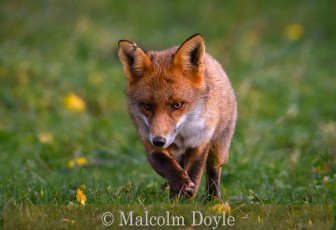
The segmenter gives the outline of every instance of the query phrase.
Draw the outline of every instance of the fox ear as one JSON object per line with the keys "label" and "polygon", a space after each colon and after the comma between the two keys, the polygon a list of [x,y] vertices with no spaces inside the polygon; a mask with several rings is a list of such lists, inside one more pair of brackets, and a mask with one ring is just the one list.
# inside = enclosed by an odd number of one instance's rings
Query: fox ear
{"label": "fox ear", "polygon": [[176,52],[174,57],[173,62],[174,65],[179,67],[180,68],[184,71],[191,72],[191,73],[199,75],[201,77],[199,74],[203,74],[204,70],[204,64],[205,46],[203,38],[201,34],[195,34],[189,38],[180,46]]}
{"label": "fox ear", "polygon": [[138,47],[136,43],[125,40],[120,40],[118,43],[119,50],[118,51],[119,57],[123,65],[124,70],[127,80],[130,82],[139,78],[140,77],[153,66],[150,59],[148,55],[139,47]]}

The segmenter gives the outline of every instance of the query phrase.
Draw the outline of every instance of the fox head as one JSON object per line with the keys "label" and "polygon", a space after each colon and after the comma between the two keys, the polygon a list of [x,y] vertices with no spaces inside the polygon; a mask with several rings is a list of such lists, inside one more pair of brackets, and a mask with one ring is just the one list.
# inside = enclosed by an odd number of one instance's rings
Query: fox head
{"label": "fox head", "polygon": [[146,52],[135,43],[125,40],[119,41],[119,56],[122,63],[125,75],[128,82],[127,94],[130,113],[139,129],[140,134],[145,140],[149,140],[155,147],[166,148],[174,142],[175,138],[183,128],[183,127],[200,113],[206,90],[204,75],[205,68],[204,65],[205,47],[203,37],[199,34],[195,34],[184,42],[180,47],[161,51],[152,51]]}

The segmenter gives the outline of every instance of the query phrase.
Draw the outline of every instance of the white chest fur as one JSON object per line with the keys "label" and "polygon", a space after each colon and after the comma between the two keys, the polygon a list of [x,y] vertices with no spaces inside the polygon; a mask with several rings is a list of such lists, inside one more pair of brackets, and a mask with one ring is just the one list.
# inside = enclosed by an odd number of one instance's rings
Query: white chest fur
{"label": "white chest fur", "polygon": [[209,126],[207,123],[207,119],[205,117],[203,118],[195,119],[195,118],[190,120],[186,122],[184,126],[176,137],[174,143],[177,147],[174,151],[174,155],[176,159],[180,159],[181,157],[185,152],[188,148],[194,148],[201,145],[206,143],[209,142],[214,132],[214,128]]}

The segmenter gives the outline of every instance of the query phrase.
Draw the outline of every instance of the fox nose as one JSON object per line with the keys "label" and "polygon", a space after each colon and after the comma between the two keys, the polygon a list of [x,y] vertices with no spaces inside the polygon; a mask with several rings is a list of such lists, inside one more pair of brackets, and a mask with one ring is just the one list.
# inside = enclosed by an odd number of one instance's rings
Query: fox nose
{"label": "fox nose", "polygon": [[166,142],[165,138],[164,138],[160,136],[155,136],[152,140],[152,144],[157,147],[161,147],[164,146],[164,145]]}

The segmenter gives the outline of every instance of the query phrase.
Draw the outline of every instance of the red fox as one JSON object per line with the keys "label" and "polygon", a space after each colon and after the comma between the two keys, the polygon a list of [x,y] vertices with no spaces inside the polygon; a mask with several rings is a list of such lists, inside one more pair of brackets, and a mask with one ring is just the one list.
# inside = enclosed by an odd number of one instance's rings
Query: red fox
{"label": "red fox", "polygon": [[204,168],[206,168],[206,193],[211,198],[216,197],[221,200],[219,186],[222,165],[228,160],[229,150],[235,127],[237,115],[237,106],[235,94],[227,76],[221,66],[215,59],[205,52],[205,44],[201,34],[195,34],[185,41],[181,46],[161,51],[145,51],[135,43],[127,40],[120,40],[118,44],[119,50],[119,55],[128,84],[127,88],[128,108],[146,150],[148,159],[151,165],[156,172],[168,180],[166,184],[170,189],[170,195],[171,199],[177,199],[181,196],[192,198],[196,195]]}

